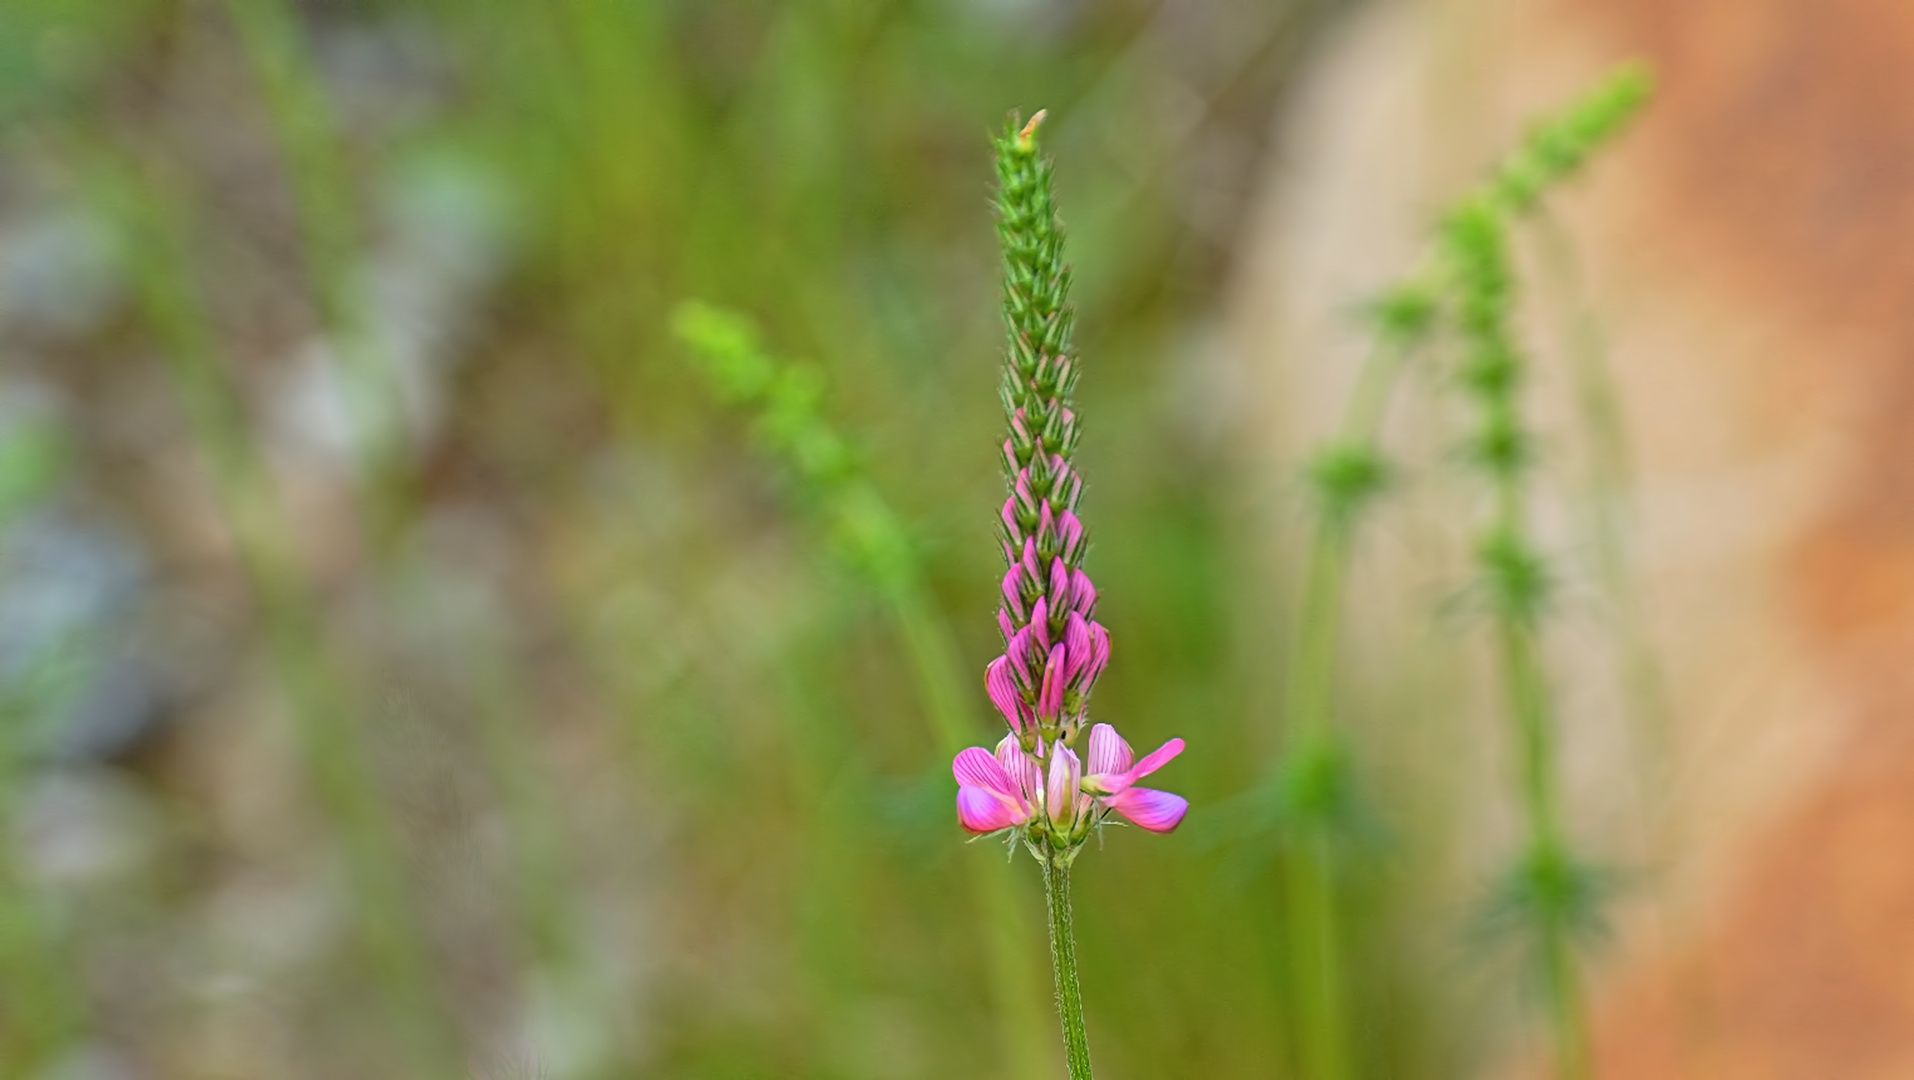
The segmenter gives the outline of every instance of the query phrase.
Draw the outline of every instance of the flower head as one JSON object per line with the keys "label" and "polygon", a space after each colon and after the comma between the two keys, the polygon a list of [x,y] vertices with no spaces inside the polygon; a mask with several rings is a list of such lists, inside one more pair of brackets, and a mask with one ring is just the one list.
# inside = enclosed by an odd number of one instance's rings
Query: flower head
{"label": "flower head", "polygon": [[1151,832],[1168,832],[1177,827],[1187,811],[1187,800],[1172,793],[1136,786],[1136,781],[1158,770],[1183,751],[1184,741],[1175,738],[1137,762],[1128,743],[1108,724],[1098,723],[1090,731],[1087,763],[1066,745],[1048,744],[1034,754],[1025,750],[1017,734],[1009,734],[991,751],[977,746],[961,751],[953,761],[953,773],[959,784],[956,803],[960,824],[971,833],[983,834],[1023,828],[1025,839],[1046,839],[1054,850],[1075,847],[1112,812]]}

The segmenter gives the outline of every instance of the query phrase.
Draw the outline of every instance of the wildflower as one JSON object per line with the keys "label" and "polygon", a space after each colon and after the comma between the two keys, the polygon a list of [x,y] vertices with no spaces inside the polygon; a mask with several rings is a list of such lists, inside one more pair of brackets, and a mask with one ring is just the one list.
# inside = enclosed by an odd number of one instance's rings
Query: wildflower
{"label": "wildflower", "polygon": [[1137,762],[1130,746],[1108,723],[1098,723],[1090,730],[1087,765],[1069,746],[1049,746],[1046,767],[1037,756],[1025,751],[1016,732],[1006,735],[992,751],[976,746],[961,751],[953,761],[953,773],[959,784],[957,807],[960,824],[968,831],[982,835],[1027,826],[1059,848],[1066,848],[1078,842],[1114,812],[1147,831],[1168,832],[1177,827],[1187,811],[1187,800],[1172,793],[1136,786],[1138,780],[1156,771],[1183,751],[1183,739],[1172,739]]}
{"label": "wildflower", "polygon": [[1102,807],[1119,813],[1140,827],[1153,832],[1169,832],[1178,825],[1187,811],[1187,800],[1172,793],[1134,786],[1137,780],[1156,771],[1183,751],[1185,743],[1181,738],[1174,738],[1136,762],[1131,747],[1110,724],[1100,723],[1092,727],[1088,746],[1089,772],[1081,782]]}

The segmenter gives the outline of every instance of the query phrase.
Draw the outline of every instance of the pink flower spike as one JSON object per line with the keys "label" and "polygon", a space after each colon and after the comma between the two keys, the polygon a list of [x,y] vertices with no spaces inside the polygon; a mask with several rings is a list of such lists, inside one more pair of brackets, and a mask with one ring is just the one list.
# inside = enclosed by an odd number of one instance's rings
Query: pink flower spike
{"label": "pink flower spike", "polygon": [[1014,731],[1021,733],[1024,725],[1024,713],[1027,708],[1011,679],[1007,657],[1000,656],[989,664],[986,670],[986,687],[988,695]]}
{"label": "pink flower spike", "polygon": [[1052,754],[1046,793],[1046,805],[1052,821],[1060,827],[1068,828],[1075,821],[1081,777],[1081,764],[1077,756],[1068,747],[1056,746]]}
{"label": "pink flower spike", "polygon": [[1174,830],[1180,823],[1188,810],[1188,801],[1182,797],[1168,792],[1145,788],[1131,787],[1103,799],[1104,803],[1139,827],[1152,832],[1165,833]]}
{"label": "pink flower spike", "polygon": [[1086,779],[1093,782],[1099,777],[1124,773],[1131,768],[1134,758],[1132,750],[1128,743],[1108,723],[1098,723],[1092,726],[1089,738],[1087,767],[1089,775]]}
{"label": "pink flower spike", "polygon": [[1038,716],[1046,721],[1054,721],[1060,714],[1065,680],[1063,671],[1066,655],[1065,646],[1060,643],[1053,647],[1047,660],[1036,709]]}

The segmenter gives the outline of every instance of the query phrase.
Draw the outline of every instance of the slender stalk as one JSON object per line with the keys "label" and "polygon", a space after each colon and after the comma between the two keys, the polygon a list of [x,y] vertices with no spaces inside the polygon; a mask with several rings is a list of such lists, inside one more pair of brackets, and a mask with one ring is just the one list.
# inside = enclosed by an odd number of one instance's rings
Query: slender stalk
{"label": "slender stalk", "polygon": [[1073,928],[1068,855],[1054,855],[1042,860],[1050,943],[1058,1010],[1061,1022],[1070,1080],[1091,1080],[1092,1074],[1081,1000]]}
{"label": "slender stalk", "polygon": [[1460,378],[1475,400],[1481,422],[1469,449],[1472,461],[1488,481],[1492,509],[1479,538],[1478,557],[1493,611],[1502,679],[1517,748],[1521,805],[1529,832],[1527,850],[1516,868],[1516,900],[1536,936],[1560,1080],[1582,1080],[1590,1074],[1589,1055],[1572,935],[1579,899],[1576,869],[1563,830],[1549,689],[1538,635],[1548,587],[1547,567],[1535,548],[1529,530],[1526,480],[1532,461],[1532,437],[1524,423],[1520,392],[1527,364],[1508,326],[1514,288],[1504,211],[1491,199],[1466,200],[1451,217],[1445,236],[1456,273],[1458,317],[1468,351]]}
{"label": "slender stalk", "polygon": [[[1334,819],[1342,781],[1341,737],[1332,716],[1336,662],[1346,570],[1360,513],[1383,482],[1375,445],[1384,410],[1409,346],[1427,325],[1428,305],[1413,301],[1397,307],[1410,315],[1365,358],[1336,439],[1314,469],[1320,505],[1310,549],[1296,644],[1289,671],[1290,806],[1292,834],[1285,871],[1292,989],[1298,1004],[1297,1036],[1303,1075],[1311,1080],[1342,1080],[1352,1074],[1344,973],[1336,904]],[[1406,289],[1396,299],[1417,295]]]}

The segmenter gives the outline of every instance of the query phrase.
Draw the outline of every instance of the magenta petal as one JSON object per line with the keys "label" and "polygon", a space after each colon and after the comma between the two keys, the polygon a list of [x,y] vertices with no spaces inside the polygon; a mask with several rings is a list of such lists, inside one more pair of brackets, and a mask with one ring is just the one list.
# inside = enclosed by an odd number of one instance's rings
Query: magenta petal
{"label": "magenta petal", "polygon": [[999,763],[1017,787],[1021,798],[1028,804],[1034,804],[1039,790],[1042,785],[1042,772],[1039,763],[1024,750],[1017,735],[1008,735],[996,746],[995,755]]}
{"label": "magenta petal", "polygon": [[1123,773],[1129,769],[1133,762],[1133,751],[1127,742],[1108,723],[1096,723],[1092,728],[1089,736],[1087,770],[1090,776],[1110,776]]}
{"label": "magenta petal", "polygon": [[1173,738],[1154,751],[1147,755],[1133,767],[1127,770],[1124,778],[1127,783],[1131,783],[1158,770],[1183,751],[1185,744],[1181,738]]}
{"label": "magenta petal", "polygon": [[1063,639],[1067,657],[1065,679],[1067,684],[1075,684],[1079,674],[1091,660],[1092,648],[1088,626],[1081,614],[1074,611],[1067,618]]}
{"label": "magenta petal", "polygon": [[1053,599],[1053,607],[1068,610],[1073,606],[1074,597],[1070,587],[1070,575],[1061,557],[1055,557],[1052,562],[1049,583],[1049,594]]}
{"label": "magenta petal", "polygon": [[1051,648],[1049,629],[1050,616],[1048,598],[1039,596],[1032,607],[1030,615],[1030,626],[1036,642],[1046,654]]}
{"label": "magenta petal", "polygon": [[1010,671],[1019,689],[1034,689],[1035,680],[1029,667],[1028,658],[1030,629],[1026,626],[1016,631],[1007,645],[1005,655],[1012,665]]}
{"label": "magenta petal", "polygon": [[1020,794],[1017,785],[1000,762],[991,752],[980,747],[970,747],[959,752],[954,759],[952,767],[953,776],[961,786],[985,789],[1014,799]]}
{"label": "magenta petal", "polygon": [[1079,569],[1073,573],[1071,590],[1073,606],[1088,618],[1093,615],[1097,597],[1097,591],[1087,573]]}
{"label": "magenta petal", "polygon": [[1008,611],[1001,608],[997,614],[1000,630],[1006,644],[1013,638],[1016,631],[1016,627]]}
{"label": "magenta petal", "polygon": [[1106,804],[1141,828],[1154,832],[1168,832],[1176,828],[1187,812],[1188,802],[1183,797],[1167,792],[1147,788],[1131,787],[1105,798]]}
{"label": "magenta petal", "polygon": [[1006,609],[1018,619],[1024,618],[1025,610],[1021,594],[1022,572],[1022,565],[1011,565],[1002,580],[1001,589]]}
{"label": "magenta petal", "polygon": [[1021,698],[1009,675],[1009,664],[1006,657],[1000,656],[989,664],[986,671],[986,691],[995,706],[1014,730],[1022,731]]}
{"label": "magenta petal", "polygon": [[1095,681],[1101,674],[1107,665],[1110,655],[1110,645],[1108,633],[1102,625],[1091,621],[1088,626],[1091,642],[1091,658],[1081,681],[1087,686]]}
{"label": "magenta petal", "polygon": [[957,793],[956,804],[959,821],[963,828],[974,833],[987,833],[1023,823],[1027,818],[1027,814],[991,791],[977,787],[964,786]]}
{"label": "magenta petal", "polygon": [[1064,676],[1065,646],[1059,642],[1052,650],[1047,661],[1036,708],[1038,716],[1047,720],[1054,720],[1061,710],[1065,680]]}

